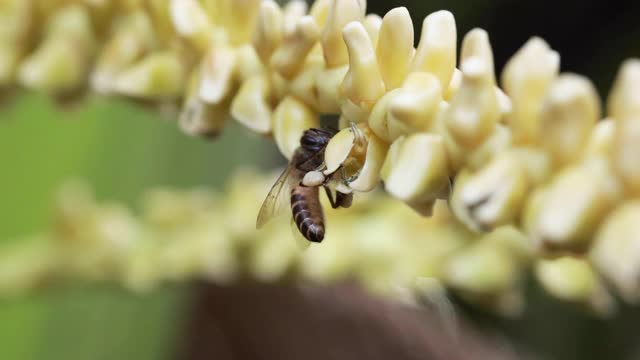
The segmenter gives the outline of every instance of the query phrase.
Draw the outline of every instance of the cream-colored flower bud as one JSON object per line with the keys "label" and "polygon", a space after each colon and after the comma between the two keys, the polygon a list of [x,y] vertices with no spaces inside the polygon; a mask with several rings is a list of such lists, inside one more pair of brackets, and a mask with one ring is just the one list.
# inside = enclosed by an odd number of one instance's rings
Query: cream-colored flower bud
{"label": "cream-colored flower bud", "polygon": [[446,123],[446,115],[450,106],[448,102],[442,101],[440,105],[440,108],[433,121],[433,125],[429,132],[437,135],[441,137],[446,149],[449,166],[449,174],[456,174],[465,164],[466,157],[470,150],[459,145],[455,140],[447,128]]}
{"label": "cream-colored flower bud", "polygon": [[385,189],[393,196],[410,204],[434,202],[443,192],[447,192],[450,186],[448,174],[448,168],[446,151],[441,137],[424,133],[417,133],[405,137],[401,137],[394,141],[387,154],[381,173],[382,178],[385,183]]}
{"label": "cream-colored flower bud", "polygon": [[445,284],[452,288],[469,301],[487,306],[507,315],[517,314],[522,308],[522,302],[518,301],[518,297],[514,298],[514,292],[517,292],[522,278],[521,267],[517,259],[512,255],[510,250],[502,245],[484,241],[480,239],[477,243],[453,255],[446,268],[444,278]]}
{"label": "cream-colored flower bud", "polygon": [[457,218],[474,231],[487,231],[501,225],[509,224],[518,216],[527,194],[530,184],[527,174],[521,163],[523,159],[510,151],[499,155],[484,168],[477,173],[473,174],[462,173],[457,176],[453,194],[451,199],[452,209]]}
{"label": "cream-colored flower bud", "polygon": [[368,14],[363,21],[363,24],[368,34],[371,41],[374,46],[378,41],[380,29],[381,29],[382,19],[379,15],[375,14]]}
{"label": "cream-colored flower bud", "polygon": [[509,251],[515,260],[522,265],[528,265],[531,260],[534,259],[535,253],[534,249],[527,237],[520,229],[515,226],[510,225],[506,226],[501,226],[490,232],[482,235],[481,241],[488,242],[500,246]]}
{"label": "cream-colored flower bud", "polygon": [[387,123],[390,139],[394,139],[402,135],[418,132],[425,132],[431,129],[433,120],[440,109],[440,104],[442,101],[442,89],[439,81],[434,75],[424,72],[412,72],[408,76],[401,87],[389,101],[388,106]]}
{"label": "cream-colored flower bud", "polygon": [[271,229],[267,229],[266,233],[260,237],[263,241],[254,241],[248,255],[248,267],[252,275],[258,280],[265,282],[272,282],[280,280],[287,272],[291,270],[291,266],[298,260],[301,252],[299,247],[294,240],[289,227],[283,226],[278,226]]}
{"label": "cream-colored flower bud", "polygon": [[235,48],[237,66],[236,64],[236,82],[241,83],[258,74],[267,74],[264,63],[263,65],[254,47],[249,44],[244,44]]}
{"label": "cream-colored flower bud", "polygon": [[171,21],[169,1],[163,0],[145,0],[136,6],[139,9],[143,9],[149,16],[151,18],[154,25],[154,31],[161,43],[167,43],[176,38],[176,30]]}
{"label": "cream-colored flower bud", "polygon": [[511,144],[511,133],[507,127],[501,124],[497,124],[489,138],[488,138],[479,146],[473,149],[464,149],[465,154],[464,165],[470,170],[475,171],[481,169],[500,154],[507,150]]}
{"label": "cream-colored flower bud", "polygon": [[355,265],[360,257],[360,255],[350,240],[356,237],[356,233],[352,228],[351,224],[337,217],[332,219],[332,227],[321,244],[312,243],[302,255],[300,261],[296,266],[301,275],[316,282],[334,282],[345,277],[349,274],[353,274]]}
{"label": "cream-colored flower bud", "polygon": [[27,50],[27,43],[32,32],[34,21],[31,1],[13,0],[11,1],[5,1],[0,12],[0,47],[0,86],[5,87],[14,84],[17,69],[20,61]]}
{"label": "cream-colored flower bud", "polygon": [[162,280],[163,275],[158,270],[160,262],[158,258],[159,248],[157,241],[152,241],[145,235],[133,248],[127,255],[119,276],[119,280],[126,289],[135,293],[150,293]]}
{"label": "cream-colored flower bud", "polygon": [[404,7],[399,7],[391,10],[385,15],[382,21],[376,48],[376,53],[379,70],[384,81],[387,91],[401,86],[406,77],[413,59],[413,55],[415,51],[413,46],[414,40],[414,32],[412,20],[408,10]]}
{"label": "cream-colored flower bud", "polygon": [[228,100],[218,104],[210,104],[203,101],[200,97],[198,92],[200,79],[199,71],[195,70],[192,74],[178,122],[181,129],[188,134],[202,136],[209,138],[213,138],[219,135],[223,128],[229,113],[229,107]]}
{"label": "cream-colored flower bud", "polygon": [[87,183],[74,179],[65,181],[55,195],[53,218],[53,222],[54,226],[53,235],[57,237],[71,239],[78,231],[78,227],[94,210],[97,206],[94,194]]}
{"label": "cream-colored flower bud", "polygon": [[380,138],[384,141],[391,143],[393,140],[389,132],[388,116],[389,112],[389,105],[391,101],[401,89],[394,89],[387,92],[377,101],[369,115],[367,122],[372,131]]}
{"label": "cream-colored flower bud", "polygon": [[637,91],[640,86],[640,59],[627,59],[621,66],[615,80],[609,97],[607,100],[607,105],[609,116],[617,120],[633,117],[637,117],[640,112],[640,96]]}
{"label": "cream-colored flower bud", "polygon": [[210,49],[201,62],[200,67],[201,78],[199,92],[200,96],[205,102],[213,104],[220,103],[231,91],[234,84],[234,77],[237,67],[237,55],[235,50],[229,46],[221,45]]}
{"label": "cream-colored flower bud", "polygon": [[163,278],[175,281],[183,281],[198,276],[216,283],[228,283],[235,278],[238,266],[237,261],[233,252],[232,244],[228,239],[228,235],[224,230],[222,214],[211,212],[207,214],[210,221],[199,218],[195,219],[167,237],[165,243],[158,249],[156,271],[160,272]]}
{"label": "cream-colored flower bud", "polygon": [[362,123],[357,126],[346,127],[334,135],[326,146],[324,155],[325,167],[324,174],[328,176],[332,174],[345,164],[346,161],[352,153],[364,153],[366,144],[366,140],[362,135],[361,131]]}
{"label": "cream-colored flower bud", "polygon": [[302,0],[293,0],[287,2],[283,8],[284,28],[284,35],[289,36],[295,31],[296,25],[301,18],[307,14],[308,6],[306,2]]}
{"label": "cream-colored flower bud", "polygon": [[[82,43],[77,45],[88,45],[84,42],[95,41],[95,35],[92,30],[91,23],[91,14],[87,8],[78,4],[71,4],[60,7],[57,11],[50,15],[44,29],[45,34],[49,35],[64,34],[70,36],[77,36],[77,40],[82,40]],[[88,50],[79,48],[76,50]]]}
{"label": "cream-colored flower bud", "polygon": [[616,123],[614,138],[611,157],[614,170],[622,179],[627,190],[634,195],[640,195],[640,163],[639,159],[640,147],[640,60],[632,59],[624,63],[616,79],[609,104],[611,116],[615,119]]}
{"label": "cream-colored flower bud", "polygon": [[350,179],[348,183],[349,188],[355,191],[366,192],[373,190],[380,182],[380,175],[381,169],[384,163],[389,145],[380,139],[370,130],[368,126],[360,126],[361,131],[367,142],[365,158],[363,165],[357,172],[355,179]]}
{"label": "cream-colored flower bud", "polygon": [[[494,85],[495,83],[494,63],[492,50],[487,33],[483,29],[475,28],[465,35],[462,45],[460,63],[462,64],[469,58],[474,56],[480,58],[488,64],[488,69],[491,73],[490,76]],[[511,101],[507,95],[499,88],[495,85],[495,90],[500,114],[502,116],[510,113],[512,108]],[[460,83],[462,80],[462,75],[459,71]],[[449,87],[453,87],[453,77]],[[450,99],[453,96],[445,96],[446,99]]]}
{"label": "cream-colored flower bud", "polygon": [[183,94],[185,81],[185,72],[186,70],[176,54],[172,52],[159,52],[157,53],[152,53],[118,75],[114,82],[114,90],[116,93],[137,98],[158,100],[165,99],[174,99],[179,97]]}
{"label": "cream-colored flower bud", "polygon": [[298,74],[288,85],[289,86],[288,90],[289,94],[297,97],[315,110],[318,110],[318,90],[316,81],[318,74],[324,70],[324,64],[321,57],[314,57],[308,60],[303,69]]}
{"label": "cream-colored flower bud", "polygon": [[282,11],[277,3],[271,0],[261,2],[259,11],[257,27],[252,39],[252,44],[261,60],[264,64],[268,64],[273,53],[280,44],[282,40],[284,31],[284,20]]}
{"label": "cream-colored flower bud", "polygon": [[176,191],[165,188],[154,188],[149,190],[145,191],[142,206],[142,220],[156,230],[166,233],[170,233],[178,231],[185,225],[191,224],[195,221],[205,218],[209,211],[213,210],[219,204],[211,193],[202,189],[198,189],[182,191]]}
{"label": "cream-colored flower bud", "polygon": [[326,23],[329,12],[331,6],[332,0],[314,0],[309,11],[309,15],[313,17],[320,28],[324,28]]}
{"label": "cream-colored flower bud", "polygon": [[541,138],[540,114],[542,110],[544,97],[551,83],[558,73],[560,60],[557,53],[549,48],[548,44],[542,39],[534,37],[527,42],[507,63],[502,74],[502,83],[505,90],[512,102],[512,111],[508,118],[508,122],[512,130],[515,144],[538,144]]}
{"label": "cream-colored flower bud", "polygon": [[463,73],[457,68],[455,68],[448,86],[444,92],[444,99],[449,102],[455,95],[459,89],[462,83]]}
{"label": "cream-colored flower bud", "polygon": [[375,103],[385,92],[385,87],[378,66],[373,45],[363,25],[359,22],[351,22],[345,26],[343,32],[344,40],[347,46],[349,58],[349,68],[340,87],[345,97],[358,107],[362,109],[366,112],[370,111]]}
{"label": "cream-colored flower bud", "polygon": [[567,301],[584,304],[600,314],[604,315],[611,314],[615,309],[615,304],[611,296],[601,282],[598,275],[593,268],[586,260],[572,257],[561,257],[561,258],[550,260],[539,260],[536,265],[535,272],[537,279],[547,292],[558,298]]}
{"label": "cream-colored flower bud", "polygon": [[488,35],[485,30],[478,28],[474,28],[465,35],[462,42],[460,58],[460,64],[464,64],[468,60],[473,57],[480,59],[486,64],[487,68],[484,72],[487,72],[487,77],[490,77],[495,85],[494,63],[493,58],[493,54]]}
{"label": "cream-colored flower bud", "polygon": [[553,180],[536,198],[529,202],[525,211],[524,222],[527,233],[538,249],[550,251],[558,250],[583,252],[590,243],[594,233],[603,218],[622,195],[622,189],[618,180],[611,176],[611,167],[606,158],[599,157],[586,160],[583,164],[566,169],[557,175]]}
{"label": "cream-colored flower bud", "polygon": [[363,21],[366,10],[366,2],[363,0],[332,0],[325,26],[321,37],[321,41],[325,60],[328,68],[338,67],[346,64],[349,59],[347,48],[343,39],[343,28],[349,23],[353,21]]}
{"label": "cream-colored flower bud", "polygon": [[289,35],[285,37],[280,47],[276,49],[270,61],[271,66],[282,76],[287,79],[290,79],[297,75],[305,63],[307,56],[318,39],[320,35],[320,31],[312,16],[303,16],[296,24],[295,30]]}
{"label": "cream-colored flower bud", "polygon": [[213,26],[208,16],[201,5],[197,0],[170,0],[169,13],[175,30],[180,36],[185,38],[198,49],[202,51],[206,50],[210,44],[210,38]]}
{"label": "cream-colored flower bud", "polygon": [[18,242],[9,242],[9,244],[4,244],[0,249],[0,295],[3,299],[15,296],[23,296],[47,282],[53,277],[60,275],[60,257],[53,246],[49,242],[47,238],[35,237],[37,238],[22,239]]}
{"label": "cream-colored flower bud", "polygon": [[[199,232],[195,238],[191,247],[191,264],[189,264],[193,269],[194,276],[200,276],[206,281],[219,284],[228,284],[233,282],[239,277],[240,267],[239,261],[234,250],[232,242],[228,240],[229,235],[224,231],[219,231],[223,226],[219,223],[209,221],[204,224],[199,224],[203,229]],[[216,217],[215,212],[209,217]]]}
{"label": "cream-colored flower bud", "polygon": [[18,80],[21,85],[29,88],[58,93],[70,92],[82,85],[84,78],[86,67],[81,56],[74,54],[72,44],[61,42],[55,43],[48,43],[47,46],[42,46],[34,53],[22,62],[18,75]]}
{"label": "cream-colored flower bud", "polygon": [[0,86],[4,88],[14,85],[16,73],[17,70],[24,51],[17,45],[8,43],[3,41],[4,42],[0,42]]}
{"label": "cream-colored flower bud", "polygon": [[10,39],[14,41],[25,35],[25,32],[34,25],[34,16],[36,12],[32,1],[14,0],[5,0],[0,11],[0,17],[3,21],[0,30],[0,37],[6,40]]}
{"label": "cream-colored flower bud", "polygon": [[370,109],[364,109],[357,104],[348,99],[344,99],[340,107],[340,117],[344,122],[345,127],[349,126],[352,123],[361,123],[366,121],[369,115]]}
{"label": "cream-colored flower bud", "polygon": [[90,214],[86,214],[82,223],[78,224],[78,231],[73,237],[56,239],[64,250],[66,263],[71,270],[88,279],[103,279],[111,275],[114,270],[118,269],[123,260],[139,236],[139,226],[128,209],[121,205],[115,204],[107,204],[95,208]]}
{"label": "cream-colored flower bud", "polygon": [[23,60],[18,73],[18,80],[23,86],[55,93],[67,93],[76,90],[85,83],[93,53],[95,41],[89,12],[86,8],[78,4],[64,7],[56,11],[48,20],[45,29],[46,38],[29,57]]}
{"label": "cream-colored flower bud", "polygon": [[230,115],[243,125],[252,131],[261,134],[267,134],[271,132],[272,124],[272,114],[271,105],[269,101],[270,93],[270,88],[268,80],[264,75],[255,75],[243,83],[231,103]]}
{"label": "cream-colored flower bud", "polygon": [[506,118],[505,116],[510,114],[512,112],[513,106],[511,100],[506,94],[503,90],[496,86],[495,88],[498,101],[498,103],[501,115],[502,115],[501,120],[503,120],[503,123]]}
{"label": "cream-colored flower bud", "polygon": [[[199,0],[205,12],[208,16],[214,25],[219,28],[224,27],[226,23],[230,17],[229,5],[229,1],[212,0]],[[140,2],[140,0],[120,0],[120,2]]]}
{"label": "cream-colored flower bud", "polygon": [[229,5],[230,15],[228,20],[227,29],[232,44],[237,45],[249,42],[255,30],[261,0],[234,0],[232,1],[228,1]]}
{"label": "cream-colored flower bud", "polygon": [[273,135],[279,150],[287,159],[291,159],[295,151],[300,145],[300,139],[304,131],[310,128],[314,128],[319,126],[319,120],[317,115],[305,104],[296,98],[289,95],[279,103],[273,114]]}
{"label": "cream-colored flower bud", "polygon": [[153,26],[150,19],[147,14],[141,11],[136,11],[123,17],[111,36],[100,52],[90,78],[91,85],[94,91],[105,94],[111,93],[113,89],[113,83],[117,75],[135,62],[152,49],[156,40],[153,30]]}
{"label": "cream-colored flower bud", "polygon": [[[368,290],[381,295],[388,295],[395,291],[394,287],[408,285],[415,280],[418,261],[413,261],[407,253],[405,244],[398,240],[398,226],[392,226],[378,218],[362,220],[355,224],[358,236],[354,240],[354,247],[358,257],[356,262],[358,278]],[[396,258],[405,258],[405,262],[397,262]]]}
{"label": "cream-colored flower bud", "polygon": [[364,122],[357,125],[345,128],[333,136],[325,150],[325,167],[324,174],[328,176],[334,176],[334,180],[339,180],[342,188],[338,190],[346,194],[354,191],[367,192],[372,190],[380,183],[380,172],[388,148],[388,144],[378,138]]}
{"label": "cream-colored flower bud", "polygon": [[[450,214],[447,214],[447,219],[442,219],[442,205],[444,201],[438,200],[433,209],[433,213],[431,217],[427,219],[420,217],[417,220],[423,225],[419,227],[408,227],[401,225],[403,221],[397,218],[398,224],[398,232],[403,235],[403,240],[410,241],[416,234],[420,234],[420,240],[413,245],[409,245],[408,254],[403,255],[406,260],[417,262],[419,268],[417,271],[419,277],[427,276],[437,278],[440,282],[444,279],[448,262],[454,254],[469,245],[472,238],[469,233],[455,224],[453,219],[449,219]],[[415,217],[417,214],[407,214],[403,211],[401,214],[406,217]],[[399,213],[398,208],[394,212]]]}
{"label": "cream-colored flower bud", "polygon": [[412,64],[412,71],[416,71],[431,72],[440,80],[442,88],[447,88],[451,80],[456,64],[456,58],[457,38],[456,25],[454,17],[449,11],[442,10],[433,13],[427,16],[423,23],[421,37]]}
{"label": "cream-colored flower bud", "polygon": [[542,146],[550,153],[556,166],[562,166],[578,158],[582,153],[587,143],[593,127],[600,116],[599,100],[595,89],[589,80],[581,76],[570,74],[562,74],[551,84],[542,109],[542,129],[545,135],[541,137]]}
{"label": "cream-colored flower bud", "polygon": [[616,124],[614,120],[610,118],[606,118],[596,123],[592,130],[587,144],[584,151],[584,156],[586,157],[609,156],[611,153],[615,135],[615,130]]}
{"label": "cream-colored flower bud", "polygon": [[447,127],[454,139],[463,147],[472,148],[476,147],[485,141],[493,132],[500,116],[499,106],[493,81],[493,69],[491,64],[487,63],[487,60],[476,56],[469,56],[462,64],[463,79],[460,88],[452,99],[445,119]]}
{"label": "cream-colored flower bud", "polygon": [[339,113],[341,102],[340,87],[349,68],[348,64],[342,66],[323,70],[318,73],[315,80],[317,91],[318,110],[323,113]]}
{"label": "cream-colored flower bud", "polygon": [[596,235],[590,257],[600,273],[615,286],[622,297],[630,303],[637,303],[640,299],[640,287],[638,281],[640,274],[640,220],[640,202],[636,200],[627,202],[620,206],[607,217]]}

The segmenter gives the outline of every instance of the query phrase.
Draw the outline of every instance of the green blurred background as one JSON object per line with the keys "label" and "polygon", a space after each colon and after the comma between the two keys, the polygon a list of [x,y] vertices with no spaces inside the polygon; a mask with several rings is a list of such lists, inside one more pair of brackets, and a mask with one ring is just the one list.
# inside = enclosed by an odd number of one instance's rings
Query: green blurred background
{"label": "green blurred background", "polygon": [[[95,98],[84,99],[80,106],[61,107],[42,95],[20,93],[5,103],[0,114],[0,199],[0,241],[15,241],[22,236],[43,230],[48,224],[54,194],[64,180],[71,178],[85,178],[93,187],[99,199],[120,200],[134,206],[145,189],[156,186],[187,188],[200,186],[221,188],[229,173],[243,164],[263,164],[266,156],[276,159],[273,144],[230,123],[222,137],[214,142],[188,137],[180,132],[173,121],[139,105],[122,100]],[[0,301],[0,360],[41,359],[157,359],[172,358],[183,327],[183,321],[190,298],[189,284],[161,289],[147,295],[134,295],[117,287],[77,284],[37,292],[32,296]]]}
{"label": "green blurred background", "polygon": [[[7,242],[47,227],[54,191],[66,178],[79,177],[88,180],[100,199],[120,200],[134,206],[144,189],[158,185],[186,188],[195,186],[220,187],[231,172],[242,165],[256,164],[267,167],[278,162],[277,151],[272,143],[241,129],[231,122],[221,137],[213,142],[185,136],[177,128],[171,116],[163,116],[142,106],[117,99],[87,98],[79,105],[61,107],[39,94],[17,93],[1,105],[0,116],[0,241]],[[53,359],[172,359],[180,345],[193,294],[191,284],[169,286],[145,295],[135,295],[119,288],[105,285],[72,284],[45,290],[20,298],[0,301],[0,360]],[[422,18],[432,11],[445,8],[455,13],[460,35],[477,25],[488,30],[496,52],[496,64],[499,70],[508,57],[532,35],[541,35],[562,55],[562,70],[584,73],[594,80],[601,94],[605,94],[623,58],[640,55],[640,2],[568,1],[563,2],[490,0],[470,2],[460,0],[378,1],[369,0],[369,12],[383,13],[395,6],[407,6],[413,15],[418,34]],[[546,359],[564,359],[637,358],[635,329],[640,317],[637,310],[627,309],[613,321],[596,320],[579,310],[553,301],[532,287],[529,292],[530,306],[521,320],[502,320],[472,309],[464,309],[484,326],[498,327],[524,347]]]}

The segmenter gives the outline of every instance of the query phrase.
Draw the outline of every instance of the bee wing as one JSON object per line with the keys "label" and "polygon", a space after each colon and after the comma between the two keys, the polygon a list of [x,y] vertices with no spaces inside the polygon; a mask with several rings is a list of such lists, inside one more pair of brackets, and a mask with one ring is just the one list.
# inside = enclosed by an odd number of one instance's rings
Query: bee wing
{"label": "bee wing", "polygon": [[289,165],[278,178],[267,195],[259,211],[256,223],[256,228],[259,229],[272,218],[279,215],[283,210],[288,208],[290,203],[289,194],[291,188],[295,180],[291,174],[295,166]]}
{"label": "bee wing", "polygon": [[290,228],[295,242],[299,249],[304,250],[308,248],[310,246],[311,242],[307,239],[304,236],[300,231],[297,226],[293,217],[292,217],[290,221]]}

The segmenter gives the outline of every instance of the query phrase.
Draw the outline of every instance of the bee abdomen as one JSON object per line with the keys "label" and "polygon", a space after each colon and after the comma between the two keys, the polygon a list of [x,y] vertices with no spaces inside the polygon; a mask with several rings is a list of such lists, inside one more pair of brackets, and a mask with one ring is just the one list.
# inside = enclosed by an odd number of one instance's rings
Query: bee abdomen
{"label": "bee abdomen", "polygon": [[297,186],[292,191],[291,200],[292,214],[297,227],[303,236],[310,241],[315,242],[321,242],[324,237],[325,230],[322,209],[319,201],[318,188],[314,187]]}

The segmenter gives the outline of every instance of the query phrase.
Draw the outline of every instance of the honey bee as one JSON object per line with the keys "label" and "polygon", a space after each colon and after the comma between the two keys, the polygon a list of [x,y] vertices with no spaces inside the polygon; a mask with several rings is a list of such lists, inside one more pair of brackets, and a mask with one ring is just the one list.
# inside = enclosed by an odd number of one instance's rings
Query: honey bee
{"label": "honey bee", "polygon": [[300,145],[296,150],[288,166],[279,177],[268,194],[262,205],[257,218],[256,227],[259,228],[288,205],[291,209],[292,219],[301,235],[311,242],[320,242],[324,239],[325,231],[324,215],[319,196],[319,188],[323,186],[333,209],[340,207],[347,208],[351,206],[353,193],[345,193],[335,190],[335,200],[332,194],[332,177],[325,177],[322,171],[324,164],[324,152],[329,140],[333,137],[334,132],[314,128],[304,131],[300,141]]}

